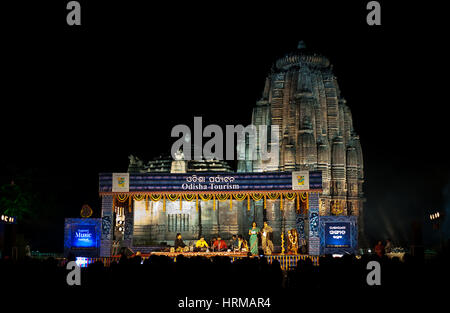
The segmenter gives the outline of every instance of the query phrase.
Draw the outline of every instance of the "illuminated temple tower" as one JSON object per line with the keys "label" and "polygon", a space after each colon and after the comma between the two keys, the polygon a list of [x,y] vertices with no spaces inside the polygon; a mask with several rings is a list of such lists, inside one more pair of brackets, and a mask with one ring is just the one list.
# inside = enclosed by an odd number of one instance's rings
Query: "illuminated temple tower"
{"label": "illuminated temple tower", "polygon": [[[326,57],[308,51],[303,42],[299,42],[297,51],[277,60],[271,73],[267,76],[261,100],[257,102],[252,115],[252,125],[279,125],[279,160],[270,162],[256,161],[239,161],[238,172],[249,172],[315,170],[321,170],[323,178],[323,192],[320,198],[320,215],[351,215],[358,216],[359,232],[362,240],[363,223],[362,219],[363,193],[362,187],[364,179],[362,150],[359,138],[353,127],[351,111],[341,96],[338,84],[329,61]],[[286,227],[294,227],[296,218],[295,209],[285,211]],[[279,210],[275,205],[266,211],[267,218],[276,224],[279,219]]]}

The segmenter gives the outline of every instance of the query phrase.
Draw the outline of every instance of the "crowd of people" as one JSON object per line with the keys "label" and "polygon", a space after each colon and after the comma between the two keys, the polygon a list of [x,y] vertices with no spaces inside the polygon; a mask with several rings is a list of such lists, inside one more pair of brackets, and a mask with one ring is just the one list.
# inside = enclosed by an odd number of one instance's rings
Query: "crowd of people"
{"label": "crowd of people", "polygon": [[[420,290],[438,287],[441,279],[449,275],[448,256],[442,256],[432,261],[428,261],[407,255],[402,263],[399,259],[373,254],[360,256],[348,255],[338,258],[328,255],[319,257],[319,266],[314,266],[310,259],[301,260],[287,271],[282,271],[279,263],[275,260],[271,263],[264,257],[251,257],[232,260],[229,256],[215,256],[210,258],[199,256],[187,257],[180,254],[175,261],[171,257],[160,255],[153,255],[144,260],[138,255],[131,257],[124,256],[107,266],[98,261],[82,269],[81,288],[92,288],[92,290],[120,290],[131,295],[136,290],[145,290],[151,296],[175,292],[179,295],[199,294],[206,295],[210,293],[224,295],[229,291],[245,294],[254,292],[258,294],[285,292],[301,295],[321,294],[319,290],[335,293],[348,298],[351,293],[358,290],[387,290],[391,292]],[[68,270],[54,259],[40,260],[27,257],[18,261],[0,259],[0,275],[3,284],[13,288],[25,285],[37,290],[48,288],[67,288],[66,277]],[[366,281],[368,271],[366,267],[370,260],[377,260],[381,265],[381,286],[369,286]]]}

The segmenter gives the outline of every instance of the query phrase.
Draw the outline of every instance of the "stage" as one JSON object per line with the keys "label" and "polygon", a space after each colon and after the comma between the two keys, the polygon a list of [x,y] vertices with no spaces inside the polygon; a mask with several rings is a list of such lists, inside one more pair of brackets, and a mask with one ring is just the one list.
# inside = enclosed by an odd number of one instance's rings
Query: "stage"
{"label": "stage", "polygon": [[[212,258],[217,256],[222,257],[229,257],[232,263],[233,262],[238,259],[249,257],[246,253],[226,252],[154,252],[141,255],[142,261],[149,259],[151,255],[166,256],[172,258],[175,263],[178,256],[189,257],[203,257]],[[278,261],[282,270],[290,270],[295,268],[299,260],[311,259],[313,265],[318,266],[319,264],[319,256],[306,255],[280,254],[264,255],[270,265],[274,260]],[[110,266],[112,262],[119,262],[121,256],[114,256],[110,257],[77,257],[77,262],[80,267],[85,267],[97,261],[101,261],[106,266]],[[258,258],[261,256],[249,256]]]}

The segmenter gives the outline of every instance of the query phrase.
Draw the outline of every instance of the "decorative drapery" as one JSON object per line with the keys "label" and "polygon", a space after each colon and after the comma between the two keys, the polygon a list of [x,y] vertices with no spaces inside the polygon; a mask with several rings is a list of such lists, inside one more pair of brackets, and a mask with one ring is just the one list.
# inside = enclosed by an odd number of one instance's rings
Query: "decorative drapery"
{"label": "decorative drapery", "polygon": [[220,202],[224,202],[230,200],[230,210],[232,210],[232,198],[233,198],[231,194],[217,194],[217,198],[219,201]]}
{"label": "decorative drapery", "polygon": [[[309,200],[308,202],[308,193],[304,192],[306,193],[302,193],[297,196],[299,197],[301,202],[303,203],[304,211],[303,213],[307,214],[305,213],[307,212],[309,207],[308,204]],[[299,212],[300,211],[300,207],[298,207]]]}
{"label": "decorative drapery", "polygon": [[[113,206],[117,205],[117,202],[122,203],[128,202],[128,208],[131,213],[132,206],[132,200],[139,201],[145,201],[145,207],[148,211],[148,204],[150,200],[154,202],[163,201],[163,211],[165,211],[166,205],[166,199],[172,202],[176,201],[180,201],[180,210],[182,210],[182,205],[183,201],[193,202],[195,199],[196,203],[196,209],[198,212],[199,204],[199,200],[204,201],[209,201],[213,200],[213,211],[216,207],[216,199],[220,202],[230,201],[229,202],[230,211],[232,208],[233,200],[240,201],[247,200],[247,209],[250,210],[251,206],[250,199],[256,202],[263,200],[264,202],[264,210],[266,207],[267,199],[272,201],[279,200],[280,206],[280,210],[284,210],[283,203],[285,200],[292,201],[296,201],[296,208],[298,212],[306,213],[308,210],[308,192],[246,192],[242,193],[230,192],[200,193],[139,193],[113,193]],[[332,212],[337,215],[341,214],[346,205],[336,200],[332,205]]]}

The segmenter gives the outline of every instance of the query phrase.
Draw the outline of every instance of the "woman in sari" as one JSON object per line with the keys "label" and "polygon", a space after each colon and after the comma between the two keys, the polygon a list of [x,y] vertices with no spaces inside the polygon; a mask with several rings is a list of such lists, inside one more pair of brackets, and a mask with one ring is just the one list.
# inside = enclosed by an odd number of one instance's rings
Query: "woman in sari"
{"label": "woman in sari", "polygon": [[258,253],[258,234],[260,231],[261,230],[257,227],[256,222],[254,222],[252,223],[252,227],[253,228],[249,229],[250,240],[249,238],[250,250],[250,251],[253,255],[257,255]]}

